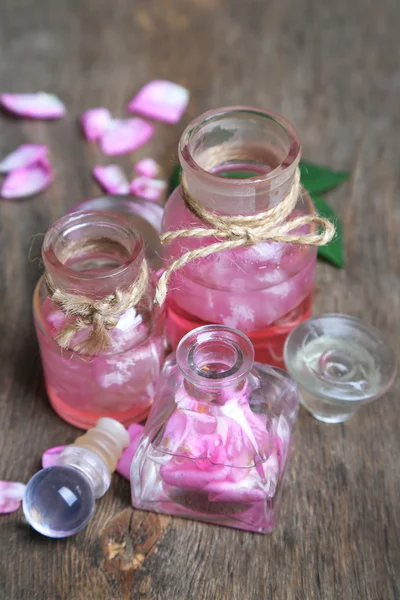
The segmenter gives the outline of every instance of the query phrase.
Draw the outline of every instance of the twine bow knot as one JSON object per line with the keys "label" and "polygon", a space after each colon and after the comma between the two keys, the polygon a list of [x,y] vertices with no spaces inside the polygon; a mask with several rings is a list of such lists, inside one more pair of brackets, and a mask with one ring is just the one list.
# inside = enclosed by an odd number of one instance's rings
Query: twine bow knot
{"label": "twine bow knot", "polygon": [[173,262],[159,279],[155,300],[157,304],[163,305],[167,294],[167,284],[172,273],[195,259],[202,258],[222,251],[251,246],[266,241],[304,245],[321,246],[327,244],[335,234],[335,227],[328,219],[320,217],[316,214],[299,216],[291,219],[287,219],[295,207],[301,190],[300,179],[300,170],[296,169],[292,186],[288,193],[280,203],[266,211],[253,215],[223,215],[207,210],[189,193],[184,177],[182,179],[182,190],[186,205],[191,212],[208,227],[196,227],[167,232],[160,237],[161,243],[167,244],[179,238],[193,238],[215,237],[218,241],[187,252]]}
{"label": "twine bow knot", "polygon": [[[138,276],[131,286],[125,291],[117,290],[113,293],[101,299],[95,299],[71,293],[56,287],[49,273],[45,273],[45,282],[52,301],[67,317],[74,318],[71,323],[66,322],[62,327],[56,338],[57,343],[63,348],[73,350],[79,353],[92,355],[105,350],[111,345],[111,338],[108,332],[118,324],[121,314],[138,303],[147,288],[149,274],[146,260],[143,259]],[[91,326],[92,329],[84,340],[72,343],[73,339],[77,332]]]}

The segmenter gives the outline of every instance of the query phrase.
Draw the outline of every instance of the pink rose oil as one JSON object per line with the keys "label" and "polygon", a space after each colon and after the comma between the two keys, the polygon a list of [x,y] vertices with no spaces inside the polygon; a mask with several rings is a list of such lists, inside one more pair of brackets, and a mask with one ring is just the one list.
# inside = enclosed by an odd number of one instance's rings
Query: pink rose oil
{"label": "pink rose oil", "polygon": [[[164,313],[153,304],[156,280],[151,271],[147,288],[138,304],[120,315],[117,325],[109,331],[111,338],[111,346],[95,355],[85,355],[69,349],[62,349],[55,339],[68,318],[54,303],[49,296],[43,276],[38,283],[33,298],[34,318],[42,360],[47,391],[52,406],[62,418],[80,428],[89,429],[102,417],[112,417],[125,425],[142,420],[148,415],[153,399],[155,386],[165,354],[164,325]],[[143,239],[126,218],[116,213],[101,211],[72,213],[58,220],[45,235],[42,252],[44,265],[56,286],[68,292],[91,298],[100,299],[118,290],[125,291],[137,278],[144,256]],[[74,334],[73,343],[85,338],[90,331],[91,326]],[[67,260],[63,258],[69,248],[82,246],[82,251],[75,252],[73,258]],[[96,249],[96,241],[105,239],[109,242],[107,251]]]}
{"label": "pink rose oil", "polygon": [[[265,242],[249,247],[226,251],[193,261],[173,273],[169,284],[167,322],[167,335],[174,349],[184,334],[201,325],[216,323],[236,328],[246,333],[254,344],[256,361],[283,367],[283,348],[286,337],[297,325],[311,315],[316,258],[316,249],[312,247],[273,242]],[[179,156],[189,193],[208,210],[227,215],[250,215],[265,211],[277,205],[291,189],[300,158],[300,145],[295,130],[286,120],[272,113],[244,107],[235,107],[210,111],[192,122],[184,132],[179,145]],[[206,226],[186,207],[180,186],[167,201],[164,219],[164,231]],[[195,238],[178,238],[166,247],[164,258],[166,267],[187,251],[216,242],[215,238]],[[303,191],[291,218],[314,212],[313,202]]]}
{"label": "pink rose oil", "polygon": [[136,508],[195,519],[261,533],[269,533],[275,528],[283,480],[291,446],[292,433],[298,411],[298,396],[296,384],[284,371],[253,362],[254,350],[250,340],[241,332],[217,324],[198,328],[187,334],[179,343],[176,353],[167,358],[158,384],[155,401],[131,465],[132,504]]}

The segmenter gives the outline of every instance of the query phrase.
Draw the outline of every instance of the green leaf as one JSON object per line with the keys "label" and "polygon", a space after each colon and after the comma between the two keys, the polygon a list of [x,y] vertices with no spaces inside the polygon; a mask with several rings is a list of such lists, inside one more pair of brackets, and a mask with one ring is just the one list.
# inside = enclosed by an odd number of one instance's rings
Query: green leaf
{"label": "green leaf", "polygon": [[301,182],[306,189],[311,193],[318,193],[326,191],[333,188],[348,179],[350,173],[346,172],[338,171],[329,168],[329,167],[317,165],[306,161],[300,161]]}
{"label": "green leaf", "polygon": [[169,194],[171,194],[174,190],[174,189],[180,185],[181,174],[182,170],[180,164],[176,164],[173,168],[170,178],[169,185]]}
{"label": "green leaf", "polygon": [[336,234],[333,240],[326,245],[318,248],[318,257],[331,263],[339,268],[344,268],[344,259],[343,238],[342,227],[339,219],[335,212],[325,201],[320,195],[311,192],[311,196],[314,202],[317,211],[320,216],[327,218],[335,224],[336,230]]}

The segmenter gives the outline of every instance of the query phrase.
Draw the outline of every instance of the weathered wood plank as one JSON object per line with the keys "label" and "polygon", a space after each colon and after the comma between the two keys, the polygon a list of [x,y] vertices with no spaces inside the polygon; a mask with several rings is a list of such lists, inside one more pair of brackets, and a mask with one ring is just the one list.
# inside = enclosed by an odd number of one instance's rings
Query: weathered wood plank
{"label": "weathered wood plank", "polygon": [[[52,124],[21,121],[1,115],[0,156],[26,140],[48,143],[58,175],[50,190],[27,202],[0,202],[0,478],[25,481],[39,466],[41,453],[47,447],[73,440],[76,431],[55,416],[46,401],[31,316],[31,295],[40,271],[38,262],[40,238],[36,239],[28,256],[32,240],[74,203],[98,192],[89,174],[94,163],[107,161],[80,137],[76,119],[85,108],[104,105],[122,116],[127,102],[141,84],[152,78],[171,78],[192,90],[192,102],[182,124],[175,126],[157,125],[157,134],[139,156],[153,155],[169,171],[182,127],[189,119],[208,108],[237,103],[268,107],[284,114],[299,128],[306,158],[353,171],[352,180],[329,196],[343,219],[346,241],[347,267],[342,273],[325,264],[319,264],[316,312],[340,311],[360,316],[383,331],[397,352],[400,348],[400,224],[398,146],[400,129],[398,24],[400,20],[400,4],[395,0],[354,2],[321,0],[248,0],[135,0],[52,1],[2,0],[0,30],[0,83],[2,91],[46,90],[59,94],[69,107],[68,118]],[[116,475],[109,493],[98,504],[96,516],[86,530],[70,540],[48,541],[27,528],[20,513],[0,517],[0,598],[6,600],[88,600],[117,599],[186,600],[312,600],[394,600],[400,597],[399,565],[400,561],[399,499],[400,495],[400,414],[397,385],[383,401],[361,411],[355,420],[340,426],[324,426],[301,411],[296,436],[294,454],[284,492],[280,524],[272,536],[262,536],[129,510],[129,484]],[[133,155],[118,161],[126,168],[131,168]]]}

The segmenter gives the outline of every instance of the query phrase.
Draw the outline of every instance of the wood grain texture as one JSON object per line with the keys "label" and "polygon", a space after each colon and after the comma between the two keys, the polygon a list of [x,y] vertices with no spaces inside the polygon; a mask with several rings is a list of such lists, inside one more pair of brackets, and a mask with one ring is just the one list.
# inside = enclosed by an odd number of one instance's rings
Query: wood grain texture
{"label": "wood grain texture", "polygon": [[[358,316],[382,330],[397,353],[400,349],[400,216],[399,193],[400,87],[398,28],[400,21],[399,0],[273,0],[79,0],[1,0],[0,39],[0,91],[17,92],[43,90],[59,94],[69,108],[68,118],[53,123],[27,122],[1,115],[0,156],[25,141],[49,144],[57,180],[47,192],[26,202],[0,202],[0,479],[25,481],[39,468],[41,452],[48,447],[72,441],[77,431],[60,420],[50,408],[45,395],[31,317],[31,297],[39,272],[40,233],[77,201],[99,193],[90,175],[93,164],[107,162],[95,147],[82,141],[76,121],[83,109],[103,105],[122,116],[129,99],[142,84],[153,78],[169,78],[188,87],[192,93],[191,105],[181,125],[157,125],[157,134],[142,152],[118,160],[128,170],[138,156],[153,155],[168,172],[175,157],[180,132],[187,121],[206,109],[238,103],[267,107],[285,115],[298,128],[307,159],[352,171],[352,181],[328,196],[343,219],[347,260],[346,269],[340,272],[325,264],[318,265],[316,313],[338,311]],[[280,524],[271,536],[262,536],[129,510],[129,484],[116,475],[109,493],[102,499],[88,528],[70,540],[51,541],[38,536],[24,524],[22,512],[0,516],[0,600],[159,600],[398,600],[400,596],[400,415],[398,383],[382,401],[364,409],[346,425],[326,426],[301,411],[295,439],[294,454],[284,489]]]}

